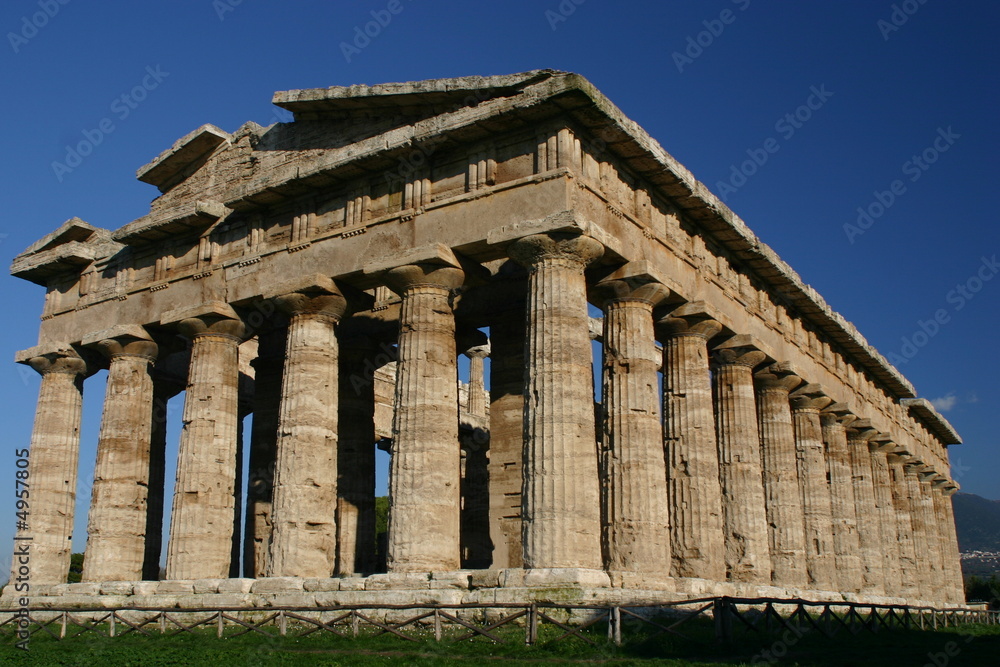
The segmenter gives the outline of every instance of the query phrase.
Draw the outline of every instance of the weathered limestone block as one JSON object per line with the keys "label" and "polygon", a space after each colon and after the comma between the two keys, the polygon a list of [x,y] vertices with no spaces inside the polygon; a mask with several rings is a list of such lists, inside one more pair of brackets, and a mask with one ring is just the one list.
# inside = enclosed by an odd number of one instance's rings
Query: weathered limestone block
{"label": "weathered limestone block", "polygon": [[669,521],[662,428],[659,420],[657,372],[661,356],[655,348],[652,310],[669,295],[669,290],[649,275],[627,265],[596,286],[604,311],[604,375],[603,379],[604,435],[601,445],[602,529],[606,569],[639,572],[668,573],[671,565]]}
{"label": "weathered limestone block", "polygon": [[797,390],[792,397],[792,409],[800,487],[803,501],[803,515],[805,531],[807,581],[810,588],[828,591],[836,590],[836,565],[833,541],[832,511],[830,493],[819,412],[833,401],[822,395],[822,391],[814,385],[808,385]]}
{"label": "weathered limestone block", "polygon": [[598,469],[594,420],[591,355],[584,269],[603,254],[603,245],[588,237],[556,233],[532,235],[519,240],[508,248],[509,255],[528,270],[529,281],[527,310],[525,440],[523,511],[523,563],[526,568],[576,567],[597,569],[602,566]]}
{"label": "weathered limestone block", "polygon": [[458,444],[457,356],[451,294],[464,281],[464,273],[455,260],[450,264],[438,262],[410,264],[391,269],[384,275],[388,285],[402,297],[399,333],[393,449],[390,474],[390,503],[388,541],[388,569],[394,573],[458,570],[460,566],[460,452]]}
{"label": "weathered limestone block", "polygon": [[218,588],[218,593],[232,593],[245,594],[250,593],[255,580],[250,578],[240,578],[236,579],[225,579],[219,581]]}
{"label": "weathered limestone block", "polygon": [[568,586],[586,588],[593,587],[597,588],[604,587],[610,587],[611,583],[608,573],[602,570],[598,570],[582,568],[534,568],[525,570],[523,584],[527,588],[540,588]]}
{"label": "weathered limestone block", "polygon": [[459,571],[457,572],[435,572],[431,573],[429,587],[432,589],[443,589],[452,588],[466,590],[471,589],[471,576],[473,571]]}
{"label": "weathered limestone block", "polygon": [[[83,378],[87,373],[87,365],[75,351],[68,347],[50,352],[35,348],[19,355],[18,360],[28,364],[42,376],[29,453],[28,479],[31,511],[26,520],[26,527],[19,527],[15,539],[15,550],[11,570],[11,582],[28,573],[18,573],[21,567],[30,568],[30,584],[57,584],[66,582],[70,561],[79,450],[79,435],[82,405]],[[30,540],[30,565],[19,561],[20,540]]]}
{"label": "weathered limestone block", "polygon": [[761,452],[770,548],[773,569],[772,582],[779,586],[802,587],[806,585],[806,557],[803,508],[796,454],[796,444],[789,398],[789,393],[803,382],[787,365],[774,364],[756,373],[757,405],[760,424]]}
{"label": "weathered limestone block", "polygon": [[273,487],[277,450],[277,437],[280,417],[281,395],[285,351],[287,344],[287,326],[274,326],[258,333],[258,354],[252,363],[255,372],[254,385],[254,405],[249,457],[243,564],[245,577],[252,578],[267,576],[272,526]]}
{"label": "weathered limestone block", "polygon": [[882,556],[882,529],[876,513],[875,495],[871,464],[867,442],[878,433],[872,428],[867,420],[856,420],[847,430],[848,449],[851,466],[858,528],[862,582],[862,593],[880,595],[885,593],[884,562]]}
{"label": "weathered limestone block", "polygon": [[369,573],[375,570],[375,417],[374,371],[379,361],[392,361],[385,352],[379,349],[374,339],[348,330],[350,318],[340,330],[339,410],[337,532],[337,574]]}
{"label": "weathered limestone block", "polygon": [[886,456],[886,452],[894,449],[894,445],[882,433],[868,442],[871,462],[876,516],[881,528],[882,540],[879,555],[882,559],[885,593],[897,597],[902,597],[902,581],[898,564],[900,557],[897,520],[891,494],[891,484]]}
{"label": "weathered limestone block", "polygon": [[717,409],[716,418],[723,503],[725,554],[728,581],[765,584],[771,580],[772,567],[770,558],[760,453],[760,440],[753,383],[753,369],[766,359],[764,353],[742,345],[731,346],[727,344],[717,349],[715,371],[713,376]]}
{"label": "weathered limestone block", "polygon": [[670,573],[674,576],[724,580],[726,575],[724,552],[722,494],[719,478],[719,463],[709,367],[708,340],[721,332],[721,325],[698,311],[695,303],[678,309],[659,321],[657,326],[663,346],[663,397],[664,431],[672,563]]}
{"label": "weathered limestone block", "polygon": [[178,455],[178,461],[165,573],[168,579],[223,578],[229,577],[234,529],[238,426],[238,348],[246,329],[230,306],[223,304],[209,304],[209,306],[167,312],[162,319],[163,325],[176,324],[181,334],[192,341],[191,356]]}
{"label": "weathered limestone block", "polygon": [[101,333],[83,342],[99,349],[110,361],[101,427],[98,443],[88,523],[86,554],[82,575],[82,581],[133,581],[142,579],[145,559],[148,490],[150,486],[150,464],[154,392],[150,366],[156,359],[158,347],[141,327],[118,327]]}
{"label": "weathered limestone block", "polygon": [[903,597],[914,600],[920,599],[921,589],[920,583],[921,578],[918,566],[918,558],[909,501],[908,490],[904,466],[905,458],[890,452],[887,456],[887,463],[889,468],[893,506],[896,512],[897,524],[896,532],[900,557],[898,564],[901,582],[899,594]]}
{"label": "weathered limestone block", "polygon": [[134,592],[134,582],[130,581],[105,581],[100,583],[100,595],[131,596]]}
{"label": "weathered limestone block", "polygon": [[306,578],[303,583],[304,590],[308,592],[328,592],[340,590],[340,579],[334,578]]}
{"label": "weathered limestone block", "polygon": [[347,309],[347,301],[332,280],[323,276],[310,276],[296,284],[279,286],[274,301],[290,318],[285,359],[272,507],[273,530],[269,555],[268,574],[272,577],[329,577],[333,573],[336,556],[338,381],[338,348],[335,328]]}
{"label": "weathered limestone block", "polygon": [[157,582],[156,591],[156,595],[169,594],[167,595],[186,594],[194,594],[194,585],[193,580],[165,580]]}
{"label": "weathered limestone block", "polygon": [[195,594],[203,594],[220,593],[220,584],[224,581],[228,581],[228,579],[205,578],[207,579],[198,579],[193,581],[193,590]]}
{"label": "weathered limestone block", "polygon": [[423,590],[431,588],[429,574],[416,572],[393,572],[381,574],[374,574],[365,579],[365,590],[370,591],[399,590]]}
{"label": "weathered limestone block", "polygon": [[821,415],[822,437],[826,450],[830,484],[831,508],[833,527],[833,546],[835,555],[837,591],[845,592],[856,592],[861,590],[862,582],[860,551],[854,490],[845,426],[855,419],[843,404],[830,405]]}
{"label": "weathered limestone block", "polygon": [[268,577],[255,580],[251,587],[251,593],[256,594],[270,594],[296,592],[304,592],[304,579],[290,576],[283,577]]}

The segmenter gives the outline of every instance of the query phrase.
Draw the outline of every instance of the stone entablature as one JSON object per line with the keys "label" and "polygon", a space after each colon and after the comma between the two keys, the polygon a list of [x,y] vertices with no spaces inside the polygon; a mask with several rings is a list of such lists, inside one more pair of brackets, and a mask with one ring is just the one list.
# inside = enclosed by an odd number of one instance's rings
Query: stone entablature
{"label": "stone entablature", "polygon": [[[337,378],[337,339],[356,336],[400,347],[400,356],[371,366],[375,435],[404,443],[392,469],[399,516],[434,506],[433,547],[396,525],[389,548],[400,571],[454,570],[478,548],[465,543],[458,555],[458,495],[423,494],[417,468],[469,480],[472,458],[441,448],[468,430],[488,426],[504,468],[489,460],[491,497],[490,535],[505,565],[599,568],[629,562],[633,555],[565,538],[597,532],[628,543],[634,530],[661,532],[654,543],[681,550],[660,563],[674,574],[767,584],[778,552],[804,555],[808,585],[817,590],[835,588],[831,564],[844,562],[866,502],[831,504],[824,439],[841,437],[821,425],[821,411],[834,409],[842,429],[862,424],[866,439],[846,433],[847,443],[878,442],[871,458],[839,455],[841,488],[873,485],[871,512],[895,513],[885,452],[900,456],[940,487],[951,489],[946,447],[960,441],[953,429],[865,339],[649,136],[578,75],[543,70],[517,75],[276,93],[275,103],[295,113],[295,122],[263,128],[250,122],[231,135],[210,125],[197,129],[139,171],[139,178],[162,190],[150,213],[112,233],[74,219],[15,258],[12,273],[48,287],[38,348],[21,355],[24,362],[59,349],[75,350],[95,370],[103,362],[79,349],[112,322],[161,343],[159,367],[174,354],[178,332],[191,342],[188,394],[203,384],[207,393],[188,421],[226,447],[235,434],[235,411],[265,413],[265,406],[239,389],[254,376],[243,360],[246,339],[261,342],[272,328],[289,330],[284,373],[318,373],[293,392],[268,399],[283,410],[276,447],[338,441],[336,393],[303,394]],[[687,369],[673,381],[708,400],[696,408],[664,398],[664,412],[682,421],[706,418],[722,458],[698,461],[697,493],[704,494],[705,471],[718,468],[722,485],[701,501],[724,504],[710,516],[638,508],[606,488],[628,489],[611,460],[592,461],[587,439],[597,436],[605,447],[661,432],[660,420],[633,420],[629,402],[649,403],[649,385],[614,370],[615,365],[671,375],[671,363]],[[499,328],[498,312],[524,318],[529,331],[510,332],[526,341],[525,405],[493,393],[491,408],[466,396],[460,416],[455,379],[425,390],[417,379],[453,377],[455,353],[468,353],[482,372],[476,345],[456,347],[462,329]],[[602,341],[618,350],[606,360],[607,420],[599,437],[589,387],[588,299],[605,307]],[[676,480],[689,461],[669,459],[671,442],[688,442],[668,425],[666,462],[635,451],[635,466],[668,476],[663,495],[680,504],[690,489]],[[216,498],[190,515],[195,538],[202,520],[217,524],[240,500],[240,480],[225,477]],[[772,457],[797,460],[794,479],[761,486],[760,439],[774,437]],[[805,536],[768,534],[765,515],[782,516],[801,499]],[[759,403],[762,368],[802,380],[768,405]],[[333,560],[312,562],[306,570],[333,568],[337,531],[328,525],[316,550]],[[283,559],[297,548],[295,532],[303,519],[274,528],[283,547],[270,547]],[[708,367],[710,355],[716,372],[714,419],[710,392],[684,375]],[[704,530],[724,532],[725,557],[696,548]],[[525,458],[508,429],[523,410]],[[336,490],[310,488],[305,501],[326,505]],[[296,437],[301,410],[323,413]],[[184,549],[176,542],[175,574],[184,578]],[[869,466],[848,485],[844,466]],[[572,375],[573,392],[549,381]],[[290,489],[309,486],[292,468]],[[216,375],[231,383],[219,400]],[[227,556],[219,550],[216,576],[222,576]],[[747,552],[734,547],[738,535],[750,540]],[[308,285],[277,284],[310,276]],[[774,431],[762,415],[787,425]],[[504,284],[523,284],[516,298]],[[856,517],[837,516],[857,505]]]}

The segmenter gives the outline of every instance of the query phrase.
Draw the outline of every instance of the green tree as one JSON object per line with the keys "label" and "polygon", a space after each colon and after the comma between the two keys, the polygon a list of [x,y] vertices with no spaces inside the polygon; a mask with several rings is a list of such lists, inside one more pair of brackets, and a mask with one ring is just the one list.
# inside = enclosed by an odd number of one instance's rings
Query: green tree
{"label": "green tree", "polygon": [[71,560],[67,579],[68,583],[77,583],[81,581],[84,558],[84,553],[73,553],[71,556]]}

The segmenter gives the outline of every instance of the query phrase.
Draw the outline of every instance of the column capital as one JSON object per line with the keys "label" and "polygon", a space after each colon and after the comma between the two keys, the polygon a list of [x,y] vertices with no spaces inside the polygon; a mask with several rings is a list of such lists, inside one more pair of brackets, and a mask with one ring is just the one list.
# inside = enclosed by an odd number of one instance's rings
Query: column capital
{"label": "column capital", "polygon": [[458,352],[470,357],[477,356],[472,350],[479,350],[478,356],[483,357],[488,356],[489,352],[488,336],[477,329],[467,328],[463,327],[456,332],[456,348]]}
{"label": "column capital", "polygon": [[870,419],[857,419],[847,427],[848,440],[851,442],[861,443],[867,445],[868,441],[880,433],[872,425]]}
{"label": "column capital", "polygon": [[636,262],[629,262],[602,279],[592,288],[592,294],[600,307],[605,308],[608,304],[619,301],[636,301],[646,303],[655,308],[666,300],[671,295],[671,291],[663,282],[646,260]]}
{"label": "column capital", "polygon": [[246,334],[246,327],[234,309],[226,303],[219,301],[212,301],[202,305],[175,309],[164,313],[161,319],[161,324],[165,326],[175,326],[184,337],[191,338],[206,335],[225,336],[241,341]]}
{"label": "column capital", "polygon": [[748,335],[736,335],[714,348],[713,359],[717,365],[735,365],[746,366],[752,369],[758,366],[767,359],[767,355],[759,349]]}
{"label": "column capital", "polygon": [[803,380],[795,372],[791,365],[786,362],[781,362],[772,364],[761,369],[754,374],[755,380],[759,388],[763,390],[779,390],[788,393],[792,391],[797,387],[802,384]]}
{"label": "column capital", "polygon": [[491,352],[491,348],[488,342],[485,344],[468,348],[464,352],[465,355],[471,358],[478,358],[483,359],[489,357]]}
{"label": "column capital", "polygon": [[834,402],[832,398],[828,397],[824,389],[820,384],[810,383],[796,389],[790,396],[792,411],[804,411],[819,412]]}
{"label": "column capital", "polygon": [[722,329],[722,324],[713,319],[706,311],[704,301],[687,303],[673,310],[662,317],[656,322],[656,330],[661,339],[677,336],[696,336],[708,340],[719,334]]}
{"label": "column capital", "polygon": [[835,402],[825,408],[821,412],[821,422],[823,426],[832,426],[836,424],[846,428],[856,421],[857,417],[851,411],[847,403]]}
{"label": "column capital", "polygon": [[134,325],[120,325],[91,334],[83,339],[82,345],[99,350],[106,357],[112,360],[118,357],[136,357],[143,358],[151,362],[155,362],[158,355],[159,349],[156,343],[146,330],[142,326]]}
{"label": "column capital", "polygon": [[536,234],[524,237],[512,243],[508,248],[508,255],[517,262],[530,270],[544,260],[561,260],[577,266],[582,270],[591,263],[602,257],[604,253],[604,245],[591,237],[571,232],[549,232],[551,233]]}
{"label": "column capital", "polygon": [[282,283],[266,294],[288,316],[307,315],[323,316],[338,321],[348,312],[348,301],[335,281],[328,276],[315,274]]}
{"label": "column capital", "polygon": [[90,374],[87,363],[73,347],[69,345],[58,344],[47,346],[38,346],[18,352],[15,358],[16,362],[28,365],[43,376],[52,373],[61,373],[75,375],[86,376]]}

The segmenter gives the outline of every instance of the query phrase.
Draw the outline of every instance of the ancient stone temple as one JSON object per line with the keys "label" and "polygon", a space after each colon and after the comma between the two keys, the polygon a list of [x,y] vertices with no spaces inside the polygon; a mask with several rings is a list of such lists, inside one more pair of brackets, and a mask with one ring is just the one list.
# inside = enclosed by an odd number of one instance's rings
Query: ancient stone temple
{"label": "ancient stone temple", "polygon": [[[953,429],[864,338],[662,147],[579,75],[545,70],[514,75],[278,92],[273,103],[294,114],[294,122],[263,127],[251,122],[231,133],[207,124],[183,137],[137,173],[160,192],[147,215],[111,231],[73,218],[17,256],[11,273],[46,288],[38,345],[16,356],[43,376],[30,452],[31,521],[18,537],[31,542],[32,605],[67,606],[107,595],[121,604],[265,605],[391,599],[466,601],[541,599],[550,592],[592,600],[718,595],[762,595],[954,605],[963,601],[946,447],[961,442]],[[67,585],[79,460],[81,409],[87,378],[104,368],[107,376],[88,524],[84,583]],[[377,546],[374,511],[376,446],[390,450],[388,537]],[[167,400],[184,392],[173,497],[165,498]]]}

